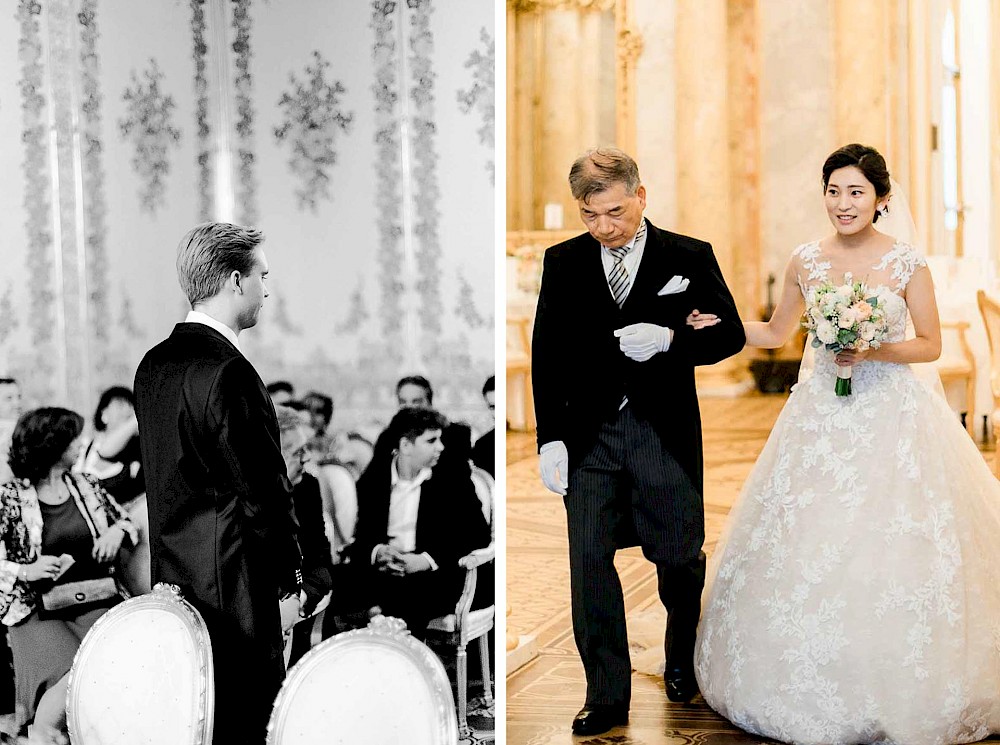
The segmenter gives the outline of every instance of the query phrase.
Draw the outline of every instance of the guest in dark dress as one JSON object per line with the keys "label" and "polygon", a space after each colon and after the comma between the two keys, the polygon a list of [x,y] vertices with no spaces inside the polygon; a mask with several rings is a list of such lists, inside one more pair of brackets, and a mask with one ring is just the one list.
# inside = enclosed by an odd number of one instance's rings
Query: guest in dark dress
{"label": "guest in dark dress", "polygon": [[0,617],[7,628],[14,661],[18,715],[25,725],[33,721],[36,732],[63,732],[65,728],[66,677],[82,639],[97,619],[121,599],[117,596],[57,611],[46,610],[38,601],[39,595],[60,584],[110,577],[112,564],[122,547],[134,544],[138,534],[125,513],[92,476],[74,476],[69,471],[80,454],[83,419],[77,413],[59,408],[43,408],[26,413],[19,419],[12,436],[10,466],[15,479],[0,486]]}
{"label": "guest in dark dress", "polygon": [[140,445],[132,390],[123,386],[112,386],[102,393],[93,418],[94,436],[84,450],[80,470],[98,478],[102,487],[123,507],[138,531],[138,542],[121,563],[121,580],[132,596],[150,592],[150,559],[145,478],[142,468]]}

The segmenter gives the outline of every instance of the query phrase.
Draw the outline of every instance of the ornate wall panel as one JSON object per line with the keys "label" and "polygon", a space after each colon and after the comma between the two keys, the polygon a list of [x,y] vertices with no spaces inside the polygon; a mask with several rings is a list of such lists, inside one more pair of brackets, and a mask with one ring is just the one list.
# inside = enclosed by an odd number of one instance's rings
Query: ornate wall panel
{"label": "ornate wall panel", "polygon": [[138,359],[187,311],[174,271],[175,244],[189,227],[208,218],[254,223],[265,232],[272,293],[259,325],[242,336],[244,349],[266,379],[281,377],[334,394],[340,423],[349,424],[393,410],[392,384],[402,374],[423,373],[437,385],[441,409],[462,416],[482,409],[479,390],[493,365],[493,3],[486,0],[351,0],[334,4],[323,0],[187,0],[169,3],[137,3],[126,0],[26,0],[0,16],[0,167],[17,177],[0,182],[0,262],[0,372],[24,379],[28,404],[63,403],[88,412],[102,386],[131,382]]}

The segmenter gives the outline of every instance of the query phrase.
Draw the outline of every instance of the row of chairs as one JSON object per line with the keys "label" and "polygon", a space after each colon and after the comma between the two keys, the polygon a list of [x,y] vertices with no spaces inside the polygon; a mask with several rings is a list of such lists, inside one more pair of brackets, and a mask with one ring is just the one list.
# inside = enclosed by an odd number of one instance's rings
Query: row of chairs
{"label": "row of chairs", "polygon": [[[67,709],[70,738],[73,745],[210,745],[213,732],[214,692],[212,653],[205,624],[197,610],[182,598],[177,587],[159,583],[150,594],[135,597],[112,609],[95,624],[79,648],[70,675]],[[409,634],[401,620],[376,615],[367,628],[342,633],[313,647],[289,672],[271,711],[267,734],[267,745],[307,745],[331,742],[331,732],[339,743],[406,743],[414,745],[453,745],[458,742],[459,730],[450,681],[441,661],[429,647]]]}

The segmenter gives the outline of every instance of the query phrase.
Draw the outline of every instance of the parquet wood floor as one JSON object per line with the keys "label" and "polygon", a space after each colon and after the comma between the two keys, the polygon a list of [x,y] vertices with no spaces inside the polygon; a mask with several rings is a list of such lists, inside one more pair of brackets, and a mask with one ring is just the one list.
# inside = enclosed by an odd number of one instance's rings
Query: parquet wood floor
{"label": "parquet wood floor", "polygon": [[[507,597],[512,609],[507,628],[537,637],[539,656],[507,678],[506,731],[508,745],[680,745],[737,745],[770,742],[747,734],[714,713],[698,696],[690,705],[668,703],[660,676],[633,672],[633,695],[629,725],[597,737],[573,738],[569,724],[585,698],[585,682],[571,628],[565,513],[561,499],[547,491],[540,481],[533,433],[509,433],[507,437]],[[728,513],[785,402],[785,396],[759,395],[736,399],[702,399],[705,463],[706,554],[714,550]],[[636,548],[619,552],[616,560],[625,593],[630,639],[662,633],[665,616],[656,596],[655,569]],[[642,658],[643,647],[633,642],[633,663]]]}

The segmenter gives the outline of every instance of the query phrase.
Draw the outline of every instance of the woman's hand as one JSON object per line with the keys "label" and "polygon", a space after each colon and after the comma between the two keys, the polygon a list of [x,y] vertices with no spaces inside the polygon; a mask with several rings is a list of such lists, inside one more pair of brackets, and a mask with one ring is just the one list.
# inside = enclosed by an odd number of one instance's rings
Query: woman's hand
{"label": "woman's hand", "polygon": [[19,574],[19,578],[26,582],[34,582],[47,579],[54,579],[59,576],[61,567],[61,558],[56,556],[48,555],[41,555],[34,563],[23,565],[23,569]]}
{"label": "woman's hand", "polygon": [[869,349],[864,351],[858,350],[843,350],[835,355],[835,361],[837,365],[843,367],[856,365],[865,360],[870,358],[873,350]]}
{"label": "woman's hand", "polygon": [[92,555],[97,562],[102,564],[109,563],[114,560],[120,550],[125,533],[124,529],[117,524],[112,526],[102,535],[96,540],[93,548]]}
{"label": "woman's hand", "polygon": [[686,324],[697,330],[718,324],[721,320],[715,314],[701,313],[696,309],[686,318]]}

